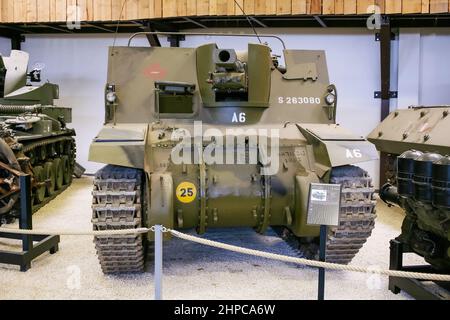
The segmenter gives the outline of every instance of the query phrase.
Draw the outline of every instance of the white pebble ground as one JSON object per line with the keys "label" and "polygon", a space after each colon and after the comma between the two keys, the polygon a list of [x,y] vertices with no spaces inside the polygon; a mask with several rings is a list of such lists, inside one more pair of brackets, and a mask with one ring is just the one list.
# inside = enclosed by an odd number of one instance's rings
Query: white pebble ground
{"label": "white pebble ground", "polygon": [[[163,293],[165,299],[209,300],[214,299],[257,299],[272,300],[276,299],[303,300],[315,299],[317,295],[317,269],[237,254],[175,239],[166,243],[164,250],[164,272]],[[61,238],[60,251],[54,255],[45,254],[33,262],[32,267],[27,273],[21,273],[17,267],[0,264],[0,300],[11,299],[153,299],[154,284],[151,269],[148,273],[117,276],[106,276],[102,274],[96,256],[92,237],[65,236]],[[35,214],[34,219],[34,228],[50,229],[91,230],[91,192],[92,178],[85,177],[74,181],[73,185],[59,197]],[[326,292],[326,299],[364,300],[411,299],[407,294],[394,295],[388,289],[388,281],[386,277],[346,272],[327,271]],[[400,210],[389,208],[380,203],[378,207],[377,225],[371,238],[351,264],[387,269],[389,262],[389,240],[399,235],[403,215]],[[258,235],[252,229],[222,229],[209,232],[206,237],[215,240],[231,244],[288,255],[295,255],[294,251],[271,231],[267,236]],[[0,238],[0,250],[18,249],[19,245]],[[422,262],[416,256],[406,257],[405,262],[410,263]]]}

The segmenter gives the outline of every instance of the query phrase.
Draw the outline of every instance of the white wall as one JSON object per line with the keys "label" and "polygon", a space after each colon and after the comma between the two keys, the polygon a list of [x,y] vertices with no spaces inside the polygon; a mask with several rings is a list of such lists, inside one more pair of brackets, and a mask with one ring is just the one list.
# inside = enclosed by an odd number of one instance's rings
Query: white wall
{"label": "white wall", "polygon": [[440,105],[445,104],[450,105],[450,61],[449,57],[450,53],[450,29],[421,30],[421,40],[420,44],[421,48],[420,75],[420,97],[419,104],[424,105]]}
{"label": "white wall", "polygon": [[10,55],[11,45],[11,41],[7,38],[0,37],[0,54],[3,55],[8,56]]}
{"label": "white wall", "polygon": [[400,29],[399,58],[399,78],[398,82],[399,88],[399,108],[406,108],[412,105],[446,105],[450,104],[450,61],[449,57],[450,47],[450,30],[446,29]]}

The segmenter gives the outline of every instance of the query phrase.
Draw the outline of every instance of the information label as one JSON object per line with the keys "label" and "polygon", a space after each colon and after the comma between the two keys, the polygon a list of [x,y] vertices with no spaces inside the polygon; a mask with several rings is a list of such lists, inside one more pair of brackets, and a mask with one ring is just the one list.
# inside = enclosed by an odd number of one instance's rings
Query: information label
{"label": "information label", "polygon": [[339,220],[341,196],[341,185],[312,183],[310,186],[308,205],[307,224],[310,225],[339,226]]}

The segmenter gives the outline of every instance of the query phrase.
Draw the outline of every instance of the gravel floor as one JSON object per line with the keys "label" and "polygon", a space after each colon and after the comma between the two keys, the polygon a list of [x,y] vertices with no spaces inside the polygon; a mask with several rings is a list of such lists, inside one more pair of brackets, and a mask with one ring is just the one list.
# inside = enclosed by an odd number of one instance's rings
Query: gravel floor
{"label": "gravel floor", "polygon": [[[315,299],[317,290],[317,270],[286,263],[241,255],[182,241],[175,238],[164,246],[164,299],[194,299],[295,299],[302,300]],[[0,299],[153,299],[153,273],[118,276],[107,276],[103,275],[98,264],[92,238],[67,236],[62,238],[59,252],[55,255],[45,254],[34,262],[31,270],[25,273],[19,272],[17,267],[0,264]],[[91,230],[90,211],[92,178],[86,177],[75,181],[73,185],[59,197],[34,215],[34,228]],[[389,299],[412,299],[406,294],[395,295],[387,290],[387,278],[355,273],[327,271],[326,298],[351,300],[368,299],[384,300]],[[389,240],[399,235],[402,217],[402,212],[379,203],[377,225],[371,238],[352,263],[358,265],[376,268],[388,268],[389,256]],[[295,252],[272,232],[266,236],[262,236],[249,229],[211,230],[207,238],[241,246],[294,256]],[[19,245],[0,238],[0,250],[18,249]],[[416,256],[406,257],[405,263],[413,263],[422,262]]]}

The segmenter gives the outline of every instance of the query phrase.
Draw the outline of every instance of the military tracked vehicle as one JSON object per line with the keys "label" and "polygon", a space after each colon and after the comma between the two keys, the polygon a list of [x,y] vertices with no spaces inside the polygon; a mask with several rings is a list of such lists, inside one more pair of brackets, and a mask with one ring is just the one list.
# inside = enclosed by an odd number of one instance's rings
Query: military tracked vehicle
{"label": "military tracked vehicle", "polygon": [[[277,36],[265,36],[280,40],[283,46],[284,66],[268,45],[250,43],[246,51],[240,52],[211,43],[195,48],[112,47],[109,53],[108,81],[105,93],[105,125],[91,145],[90,161],[108,164],[95,175],[93,198],[93,230],[130,229],[159,224],[172,229],[195,229],[202,235],[210,228],[225,227],[249,227],[262,234],[272,226],[290,243],[307,256],[315,257],[320,227],[306,224],[308,190],[312,182],[343,184],[340,226],[329,230],[326,261],[347,264],[352,260],[371,234],[375,221],[374,187],[368,173],[356,165],[379,158],[375,147],[363,138],[336,124],[337,89],[329,82],[325,51],[288,50]],[[152,233],[145,236],[95,237],[95,243],[103,273],[144,271],[145,251],[152,243]]]}
{"label": "military tracked vehicle", "polygon": [[40,81],[41,68],[36,68],[28,72],[29,56],[27,52],[12,50],[10,57],[1,57],[0,62],[0,216],[2,223],[12,222],[19,208],[19,176],[24,173],[32,175],[32,197],[35,211],[43,206],[69,186],[72,180],[75,162],[75,130],[67,128],[66,124],[71,122],[71,109],[54,106],[54,100],[59,98],[59,88],[56,84],[47,83],[31,85]]}
{"label": "military tracked vehicle", "polygon": [[439,107],[412,107],[408,109],[395,111],[370,134],[368,139],[375,144],[380,151],[389,154],[390,158],[396,160],[391,166],[393,174],[391,181],[383,186],[380,191],[380,196],[386,203],[397,205],[404,209],[406,213],[402,228],[402,234],[397,239],[409,249],[424,257],[426,261],[441,272],[450,272],[450,141],[448,136],[450,132],[450,106]]}

